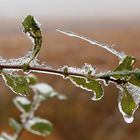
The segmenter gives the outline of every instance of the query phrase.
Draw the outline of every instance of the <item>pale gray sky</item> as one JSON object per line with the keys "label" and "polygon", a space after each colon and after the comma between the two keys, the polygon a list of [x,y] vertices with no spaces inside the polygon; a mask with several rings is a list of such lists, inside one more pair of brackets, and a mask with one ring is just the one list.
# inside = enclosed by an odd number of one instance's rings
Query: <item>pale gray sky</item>
{"label": "pale gray sky", "polygon": [[51,18],[58,17],[107,17],[140,17],[140,0],[0,0],[0,18],[11,18],[18,17],[20,18],[25,16],[29,14],[31,14],[38,17],[53,17]]}

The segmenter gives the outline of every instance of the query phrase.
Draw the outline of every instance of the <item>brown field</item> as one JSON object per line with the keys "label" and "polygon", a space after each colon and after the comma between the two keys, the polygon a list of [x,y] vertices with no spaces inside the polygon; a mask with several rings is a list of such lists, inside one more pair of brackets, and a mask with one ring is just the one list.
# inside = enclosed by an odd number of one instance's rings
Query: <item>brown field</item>
{"label": "brown field", "polygon": [[[109,87],[105,87],[105,95],[101,101],[95,102],[90,100],[91,94],[76,87],[67,80],[63,80],[62,77],[58,77],[51,75],[37,74],[40,82],[46,82],[53,86],[56,90],[68,96],[68,100],[64,101],[58,101],[57,99],[53,99],[49,101],[42,104],[37,113],[39,115],[52,121],[54,125],[54,130],[53,134],[45,138],[33,135],[25,131],[21,139],[22,140],[92,140],[139,140],[140,138],[140,113],[139,108],[135,115],[135,121],[131,124],[126,124],[123,119],[122,116],[118,110],[117,103],[118,91],[112,83]],[[118,63],[118,59],[107,51],[97,47],[89,44],[81,40],[73,38],[68,37],[56,32],[52,29],[48,30],[47,34],[43,29],[44,42],[42,49],[40,53],[39,57],[41,61],[46,61],[47,64],[57,68],[64,65],[81,67],[85,63],[90,63],[93,65],[97,66],[97,72],[102,71],[112,70],[116,67]],[[120,51],[124,51],[128,54],[135,56],[137,60],[136,66],[139,67],[140,65],[140,27],[132,24],[126,26],[119,24],[121,25],[95,27],[89,26],[89,29],[85,24],[84,28],[78,26],[74,27],[70,26],[70,29],[74,31],[82,34],[91,38],[110,44],[115,44],[115,48]],[[31,43],[20,31],[16,30],[16,26],[13,25],[12,27],[7,29],[8,23],[0,28],[0,56],[4,56],[9,58],[21,56],[25,54],[31,47]],[[8,126],[8,118],[11,117],[17,117],[19,113],[13,104],[12,100],[15,96],[4,84],[1,78],[0,89],[0,132],[5,131],[11,132],[11,130]],[[65,30],[69,25],[65,26]]]}

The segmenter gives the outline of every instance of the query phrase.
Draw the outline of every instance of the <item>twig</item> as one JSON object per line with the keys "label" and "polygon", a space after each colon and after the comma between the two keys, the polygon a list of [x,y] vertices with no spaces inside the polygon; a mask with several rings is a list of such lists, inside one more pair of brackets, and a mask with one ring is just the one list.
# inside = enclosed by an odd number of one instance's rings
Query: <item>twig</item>
{"label": "twig", "polygon": [[37,110],[40,105],[40,101],[41,103],[40,99],[39,99],[37,94],[35,94],[32,102],[32,106],[30,111],[26,117],[25,115],[25,119],[23,116],[21,116],[22,120],[21,128],[22,127],[18,134],[16,136],[15,140],[19,140],[25,130],[25,127],[29,120],[33,118],[34,116],[35,111]]}

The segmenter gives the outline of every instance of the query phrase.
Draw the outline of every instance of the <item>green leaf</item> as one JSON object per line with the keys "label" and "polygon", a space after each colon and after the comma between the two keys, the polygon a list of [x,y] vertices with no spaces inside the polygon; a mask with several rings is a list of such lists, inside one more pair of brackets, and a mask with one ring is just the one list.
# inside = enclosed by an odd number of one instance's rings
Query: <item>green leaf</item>
{"label": "green leaf", "polygon": [[[136,61],[134,57],[132,56],[125,56],[127,57],[123,60],[122,64],[121,62],[120,65],[113,71],[115,72],[119,71],[123,71],[132,70],[134,65]],[[118,79],[119,78],[125,77],[126,76],[122,76],[118,74],[119,75],[115,74],[117,75],[112,76]]]}
{"label": "green leaf", "polygon": [[31,109],[32,105],[30,100],[29,100],[25,97],[21,97],[19,96],[14,99],[14,103],[19,110],[23,113],[28,113]]}
{"label": "green leaf", "polygon": [[135,58],[132,56],[126,56],[126,57],[123,61],[114,71],[119,71],[128,70],[132,70],[133,67],[135,62],[136,62]]}
{"label": "green leaf", "polygon": [[103,96],[103,90],[101,85],[98,81],[94,80],[92,80],[88,81],[87,79],[79,77],[71,77],[73,76],[69,77],[72,82],[77,86],[82,88],[83,89],[90,91],[94,93],[94,97],[91,99],[96,100],[100,100]]}
{"label": "green leaf", "polygon": [[41,135],[42,136],[46,136],[50,135],[53,129],[53,127],[52,123],[47,120],[39,118],[33,118],[33,119],[28,121],[27,125],[25,126],[26,130],[27,130],[33,133],[34,134]]}
{"label": "green leaf", "polygon": [[125,88],[123,88],[123,91],[120,106],[121,104],[122,111],[129,116],[133,116],[133,114],[137,108],[137,106],[131,94],[132,93],[128,93],[130,92]]}
{"label": "green leaf", "polygon": [[14,129],[15,133],[19,133],[21,131],[22,127],[21,126],[15,119],[11,118],[9,120],[9,125]]}
{"label": "green leaf", "polygon": [[30,15],[29,15],[23,20],[22,24],[24,29],[23,32],[29,36],[33,42],[32,56],[30,61],[29,63],[35,58],[40,50],[42,43],[42,35],[39,23],[38,23],[34,17]]}
{"label": "green leaf", "polygon": [[132,75],[128,81],[129,82],[134,85],[140,87],[140,73],[135,73],[137,74]]}
{"label": "green leaf", "polygon": [[13,75],[3,72],[3,76],[2,74],[4,80],[5,80],[6,85],[15,93],[21,95],[25,95],[29,94],[30,90],[29,91],[29,86],[28,82],[25,77],[17,75]]}
{"label": "green leaf", "polygon": [[32,74],[29,74],[25,76],[29,84],[29,85],[33,85],[37,84],[38,79],[37,78],[36,76]]}
{"label": "green leaf", "polygon": [[65,99],[67,98],[63,95],[57,92],[49,85],[45,83],[37,83],[39,84],[34,84],[36,85],[32,86],[33,91],[38,94],[39,99],[42,101],[52,98],[57,97],[57,98],[63,100],[61,99]]}

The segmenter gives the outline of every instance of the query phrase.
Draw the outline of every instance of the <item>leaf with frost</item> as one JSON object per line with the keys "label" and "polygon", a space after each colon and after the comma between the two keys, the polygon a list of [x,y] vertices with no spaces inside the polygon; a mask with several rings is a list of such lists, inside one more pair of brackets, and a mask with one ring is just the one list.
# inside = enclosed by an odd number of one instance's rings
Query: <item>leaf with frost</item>
{"label": "leaf with frost", "polygon": [[134,85],[140,87],[140,73],[135,73],[137,74],[132,75],[128,81],[129,82]]}
{"label": "leaf with frost", "polygon": [[119,103],[119,107],[120,111],[122,114],[124,118],[127,123],[131,123],[133,120],[133,115],[136,110],[138,107],[138,105],[135,100],[132,94],[129,90],[129,89],[126,88],[128,87],[123,87],[123,88],[120,93]]}
{"label": "leaf with frost", "polygon": [[42,100],[42,101],[50,98],[57,97],[59,99],[66,99],[66,97],[64,95],[60,94],[54,90],[51,86],[45,83],[37,83],[39,84],[34,84],[36,85],[32,86],[33,91],[38,94],[40,100]]}
{"label": "leaf with frost", "polygon": [[[114,71],[115,72],[122,71],[126,71],[127,73],[128,70],[132,70],[134,65],[136,61],[134,57],[132,56],[126,56],[125,58]],[[125,77],[118,74],[117,74],[113,76],[118,79],[119,78]]]}
{"label": "leaf with frost", "polygon": [[15,119],[11,118],[9,120],[9,125],[14,129],[15,133],[19,133],[21,131],[22,127],[21,126]]}
{"label": "leaf with frost", "polygon": [[14,103],[19,110],[23,113],[28,113],[31,109],[32,106],[31,101],[24,97],[21,97],[19,96],[14,99]]}
{"label": "leaf with frost", "polygon": [[77,86],[82,88],[83,89],[90,91],[94,93],[94,98],[93,96],[92,100],[99,100],[103,97],[104,93],[103,95],[103,89],[101,85],[98,81],[94,80],[90,80],[89,82],[86,78],[79,77],[75,77],[71,76],[69,77],[72,82]]}
{"label": "leaf with frost", "polygon": [[29,15],[23,20],[22,24],[24,29],[23,32],[29,36],[27,37],[30,37],[33,42],[33,46],[31,59],[29,63],[35,58],[40,50],[42,43],[42,35],[40,27],[40,25],[33,16]]}
{"label": "leaf with frost", "polygon": [[25,126],[25,129],[30,132],[37,135],[46,136],[50,135],[53,129],[53,126],[51,122],[47,120],[39,118],[31,118],[33,119],[29,120]]}
{"label": "leaf with frost", "polygon": [[26,78],[22,76],[17,75],[13,75],[3,72],[2,77],[3,75],[3,79],[4,79],[7,86],[15,93],[21,95],[25,95],[29,94],[30,90],[29,88],[29,84]]}

